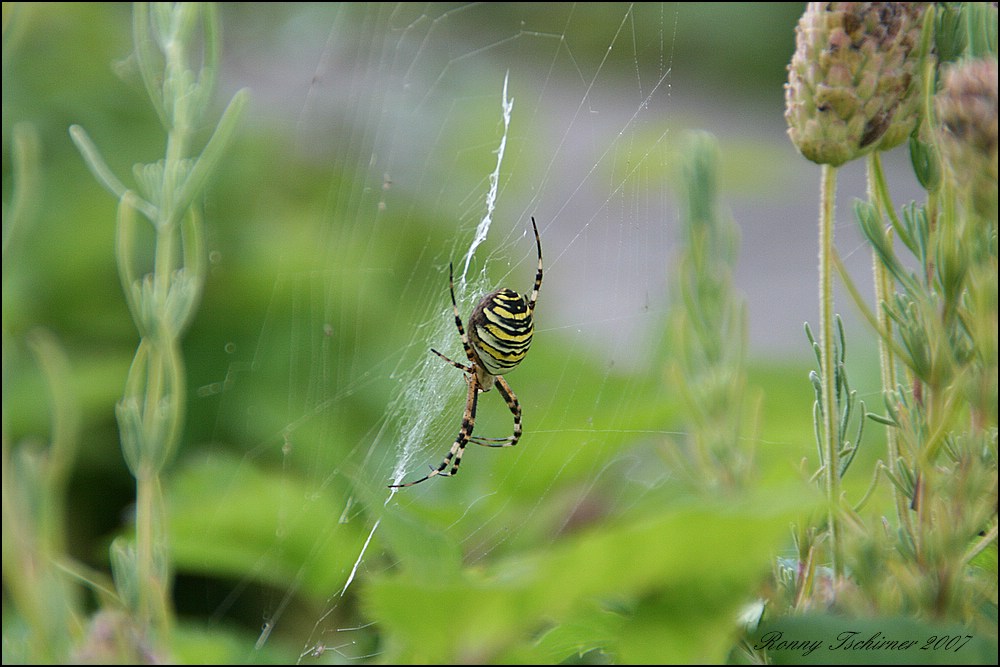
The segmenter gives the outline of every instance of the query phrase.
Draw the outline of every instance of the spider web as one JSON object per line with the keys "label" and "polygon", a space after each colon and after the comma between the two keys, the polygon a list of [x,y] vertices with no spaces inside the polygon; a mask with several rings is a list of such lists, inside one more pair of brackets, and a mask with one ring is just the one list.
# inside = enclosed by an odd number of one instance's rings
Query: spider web
{"label": "spider web", "polygon": [[[400,566],[382,525],[400,508],[462,546],[464,563],[475,566],[516,543],[549,540],[587,518],[598,490],[606,514],[622,513],[671,473],[660,465],[650,466],[648,448],[667,434],[663,427],[636,423],[634,406],[658,379],[647,360],[662,336],[676,206],[671,185],[673,138],[680,128],[674,44],[686,12],[680,5],[448,5],[347,3],[335,6],[299,5],[278,25],[275,40],[288,48],[279,59],[256,61],[256,96],[290,136],[290,148],[313,159],[324,180],[303,243],[315,252],[311,267],[293,266],[276,281],[253,357],[234,365],[235,384],[225,383],[223,413],[252,412],[254,381],[266,366],[286,367],[287,409],[270,417],[274,438],[258,443],[243,458],[245,466],[273,457],[305,479],[306,497],[290,491],[281,502],[272,553],[292,550],[288,536],[314,521],[293,585],[264,594],[258,649],[268,646],[276,632],[300,642],[302,663],[331,654],[339,660],[365,661],[379,656],[354,596],[360,581]],[[448,297],[448,264],[454,262],[456,295],[463,320],[481,295],[501,286],[529,292],[536,267],[530,217],[537,219],[545,265],[531,354],[508,378],[524,410],[524,436],[516,448],[467,447],[460,474],[390,491],[388,484],[419,478],[442,460],[458,432],[466,387],[461,373],[428,351],[431,346],[453,359],[465,361]],[[802,349],[800,323],[816,316],[790,311],[791,333],[776,341],[774,317],[750,322],[757,348]],[[510,415],[496,391],[480,395],[476,434],[493,437],[510,435]],[[512,521],[502,494],[508,489],[532,488],[537,500]],[[557,465],[540,463],[550,438],[573,434]],[[567,510],[554,535],[537,534],[552,505]],[[292,613],[297,597],[323,599],[313,617]],[[726,132],[726,121],[706,116],[692,124]],[[776,233],[761,229],[760,245],[773,249]],[[801,230],[804,247],[813,247],[814,229]],[[787,277],[771,275],[769,279],[787,286]],[[771,129],[784,132],[780,114]],[[533,473],[546,464],[544,482]],[[328,572],[318,585],[315,570]]]}
{"label": "spider web", "polygon": [[[568,348],[566,359],[599,354],[598,377],[635,364],[661,316],[665,273],[640,269],[665,261],[668,223],[666,184],[649,185],[664,170],[670,123],[670,62],[676,10],[619,6],[605,10],[608,24],[595,31],[594,17],[576,7],[540,13],[524,7],[404,5],[342,6],[319,15],[310,57],[295,74],[310,84],[295,113],[295,144],[301,150],[334,156],[326,206],[316,213],[320,271],[310,275],[292,274],[274,289],[273,300],[294,299],[303,310],[286,325],[276,318],[264,322],[260,350],[273,339],[293,338],[289,354],[312,359],[307,377],[290,379],[290,392],[299,393],[280,432],[286,468],[300,467],[298,444],[315,427],[319,433],[336,432],[351,394],[386,376],[392,380],[382,414],[358,439],[345,458],[327,469],[321,459],[304,464],[318,493],[340,487],[341,476],[370,480],[370,497],[346,496],[332,524],[316,527],[316,545],[332,538],[337,525],[357,526],[357,538],[317,618],[306,628],[300,660],[310,660],[330,650],[343,659],[368,659],[363,628],[343,627],[342,608],[360,579],[393,563],[380,540],[381,512],[441,497],[453,507],[439,528],[451,532],[475,560],[487,558],[519,533],[487,499],[533,463],[532,447],[540,447],[550,432],[576,429],[590,446],[605,447],[603,433],[628,430],[615,413],[627,413],[628,395],[609,395],[599,385],[588,392],[590,424],[560,407],[582,378],[572,364],[549,363],[558,375],[539,387],[531,360]],[[455,262],[458,306],[464,319],[480,295],[502,285],[529,292],[536,265],[529,217],[537,219],[547,271],[536,311],[536,334],[531,355],[509,379],[523,406],[526,434],[514,449],[467,448],[460,476],[399,490],[386,488],[389,483],[415,479],[439,463],[453,442],[461,417],[465,387],[463,375],[428,352],[431,347],[464,362],[447,291],[447,264]],[[353,236],[392,239],[377,227],[393,224],[401,238],[420,216],[438,220],[444,232],[417,249],[411,274],[393,275],[400,303],[365,304],[365,287],[358,285],[352,305],[334,300],[349,272],[374,275],[382,259],[376,247],[345,257],[341,227]],[[331,369],[335,359],[351,358],[365,342],[351,337],[352,318],[373,306],[396,342],[373,365]],[[511,417],[496,392],[481,395],[477,434],[509,435]],[[295,586],[265,604],[258,649],[286,622],[283,615],[300,590]],[[638,60],[637,21],[655,20],[652,66]],[[608,455],[605,468],[633,469],[635,454]],[[397,317],[402,302],[422,304],[415,321]],[[524,521],[530,523],[559,479],[552,480]],[[575,44],[583,36],[607,45],[597,50]],[[288,500],[288,531],[302,509]],[[333,335],[317,339],[314,330],[322,326]],[[652,481],[636,475],[637,492]],[[573,503],[583,506],[586,490]]]}

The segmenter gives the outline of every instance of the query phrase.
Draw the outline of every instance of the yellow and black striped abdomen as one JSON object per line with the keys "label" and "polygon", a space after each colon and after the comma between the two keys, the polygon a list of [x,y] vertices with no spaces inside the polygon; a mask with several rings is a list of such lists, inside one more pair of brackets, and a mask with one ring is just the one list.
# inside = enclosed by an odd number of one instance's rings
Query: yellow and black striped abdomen
{"label": "yellow and black striped abdomen", "polygon": [[502,375],[514,368],[526,355],[532,339],[533,331],[532,314],[529,309],[527,299],[510,289],[500,289],[484,297],[474,309],[469,320],[469,338],[482,364],[491,375]]}

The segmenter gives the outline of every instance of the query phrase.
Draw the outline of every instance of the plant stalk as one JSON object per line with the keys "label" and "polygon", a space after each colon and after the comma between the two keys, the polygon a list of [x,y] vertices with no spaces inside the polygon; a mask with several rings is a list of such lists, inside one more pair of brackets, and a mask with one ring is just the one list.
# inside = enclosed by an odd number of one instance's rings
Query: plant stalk
{"label": "plant stalk", "polygon": [[837,178],[837,167],[827,164],[821,165],[819,280],[821,369],[822,375],[821,409],[823,446],[825,470],[824,480],[828,510],[828,526],[832,566],[835,576],[839,577],[842,571],[839,516],[840,490],[838,429],[835,397],[836,383],[836,371],[834,355],[834,330],[832,276],[832,257],[834,246],[834,213]]}
{"label": "plant stalk", "polygon": [[[876,315],[879,327],[878,345],[880,366],[880,376],[883,392],[888,395],[895,391],[898,381],[895,365],[895,355],[890,343],[894,326],[885,307],[892,293],[892,282],[887,269],[873,247],[872,254],[873,279],[876,302]],[[867,166],[869,199],[877,204],[876,209],[890,216],[894,215],[894,208],[889,200],[879,153],[875,152],[869,156]],[[902,490],[893,485],[892,489],[898,524],[912,534],[912,526],[910,522],[909,502]],[[899,458],[898,432],[896,428],[890,428],[886,430],[887,452],[890,469],[894,469]],[[887,243],[892,244],[891,229],[886,229]]]}

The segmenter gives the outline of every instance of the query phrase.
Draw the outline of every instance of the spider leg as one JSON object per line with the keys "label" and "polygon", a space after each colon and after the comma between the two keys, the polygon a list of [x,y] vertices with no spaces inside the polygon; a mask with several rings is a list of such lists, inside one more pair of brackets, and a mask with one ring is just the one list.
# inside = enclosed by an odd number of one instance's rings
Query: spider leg
{"label": "spider leg", "polygon": [[[453,263],[449,263],[449,287],[455,320],[456,326],[459,331],[465,354],[474,368],[477,358],[464,327],[458,309],[454,290],[453,269]],[[467,372],[474,372],[472,367],[465,367],[454,362],[439,353],[436,353],[447,361]]]}
{"label": "spider leg", "polygon": [[538,264],[534,286],[529,298],[528,307],[528,312],[533,313],[543,279],[543,270],[541,242],[533,215],[531,219],[532,222],[536,243],[538,258]]}
{"label": "spider leg", "polygon": [[475,372],[471,366],[467,366],[459,363],[453,360],[439,352],[435,349],[431,348],[431,352],[435,354],[451,365],[469,374],[474,374]]}
{"label": "spider leg", "polygon": [[494,376],[495,386],[505,401],[514,418],[514,426],[513,435],[505,438],[488,438],[476,436],[469,435],[469,441],[482,446],[493,447],[511,447],[517,445],[522,433],[521,410],[517,397],[505,379],[501,376]]}
{"label": "spider leg", "polygon": [[[457,474],[465,447],[470,440],[474,428],[479,389],[479,385],[474,375],[467,376],[469,387],[465,412],[459,433],[454,443],[442,462],[426,476],[410,483],[389,485],[389,488],[399,488],[413,486],[436,476],[452,476]],[[450,465],[450,471],[445,472]]]}

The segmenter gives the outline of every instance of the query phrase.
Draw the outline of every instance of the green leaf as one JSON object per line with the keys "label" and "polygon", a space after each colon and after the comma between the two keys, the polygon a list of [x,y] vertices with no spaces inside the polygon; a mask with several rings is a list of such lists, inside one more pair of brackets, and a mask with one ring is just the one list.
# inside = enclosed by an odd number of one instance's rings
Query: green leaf
{"label": "green leaf", "polygon": [[[795,497],[783,502],[772,496],[767,502],[707,503],[664,509],[660,513],[562,540],[537,551],[503,560],[486,569],[466,568],[453,576],[429,578],[387,573],[371,579],[362,594],[369,613],[397,641],[385,658],[399,662],[552,661],[601,647],[623,662],[722,662],[731,647],[726,635],[736,629],[736,609],[751,598],[758,582],[765,576],[802,499]],[[607,641],[584,643],[580,628],[601,627],[607,631]],[[524,646],[537,640],[538,653],[526,653]],[[559,647],[568,651],[564,656],[552,655]],[[461,619],[462,627],[456,632],[455,619]],[[616,618],[608,609],[621,610]]]}
{"label": "green leaf", "polygon": [[355,519],[343,520],[345,501],[337,496],[333,487],[317,491],[315,485],[286,472],[261,469],[249,462],[221,455],[212,455],[189,462],[172,478],[168,493],[172,555],[179,570],[257,580],[284,589],[294,588],[322,600],[343,587],[370,531],[361,514]]}

